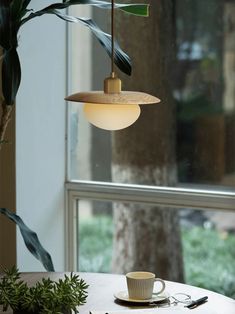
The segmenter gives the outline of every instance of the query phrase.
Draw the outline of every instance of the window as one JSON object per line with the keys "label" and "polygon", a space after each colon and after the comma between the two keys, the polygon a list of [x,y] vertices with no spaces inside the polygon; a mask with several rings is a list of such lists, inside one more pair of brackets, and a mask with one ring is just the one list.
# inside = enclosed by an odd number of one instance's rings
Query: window
{"label": "window", "polygon": [[[186,208],[179,211],[182,244],[183,248],[183,257],[185,268],[185,281],[189,284],[196,285],[226,294],[232,297],[235,295],[234,283],[235,279],[233,247],[235,243],[235,237],[225,232],[224,228],[231,226],[231,219],[235,219],[234,214],[215,211],[204,211]],[[115,267],[115,263],[112,259],[114,249],[113,244],[113,237],[117,236],[115,229],[113,216],[111,211],[102,212],[100,209],[124,205],[120,203],[89,201],[79,200],[78,211],[79,222],[78,233],[79,250],[78,255],[79,271],[104,272],[111,272]],[[167,247],[169,256],[171,253],[171,246],[177,244],[170,242]],[[156,242],[156,246],[160,245],[157,237],[153,236]],[[151,210],[151,206],[144,204],[145,208]],[[130,240],[127,245],[136,245]],[[150,232],[155,233],[157,229],[153,228]],[[133,269],[134,265],[130,263],[130,269]],[[141,241],[138,237],[135,241]],[[163,239],[167,242],[170,239]],[[222,254],[225,258],[220,258]],[[93,207],[93,211],[89,210]],[[223,216],[223,220],[219,219]],[[218,228],[221,232],[217,232]],[[146,255],[146,252],[141,253]]]}
{"label": "window", "polygon": [[[234,4],[230,2],[223,4],[221,0],[199,1],[195,2],[191,1],[179,0],[175,9],[176,19],[176,36],[172,39],[172,46],[175,42],[175,60],[173,70],[168,76],[173,76],[173,83],[170,92],[174,97],[174,101],[176,112],[173,118],[176,124],[164,116],[158,106],[148,106],[141,111],[149,111],[149,115],[156,115],[155,120],[159,127],[154,129],[152,123],[146,124],[145,119],[139,119],[136,124],[127,135],[131,139],[124,141],[125,133],[121,136],[92,127],[84,119],[78,104],[72,104],[70,112],[71,137],[69,158],[70,162],[70,179],[115,182],[121,183],[124,179],[127,183],[156,185],[158,180],[163,181],[156,172],[152,180],[145,179],[142,183],[129,174],[128,179],[123,173],[121,179],[116,173],[122,163],[134,162],[139,164],[137,155],[149,154],[144,166],[152,164],[149,171],[162,172],[158,168],[166,167],[166,163],[171,163],[171,177],[175,175],[175,179],[169,178],[159,184],[172,186],[183,184],[202,184],[218,186],[222,189],[226,186],[234,188],[235,151],[234,84],[232,79],[233,71],[233,34],[229,26],[233,21],[232,9]],[[109,73],[109,65],[104,51],[94,42],[90,48],[90,59],[82,58],[81,69],[74,61],[79,62],[79,58],[74,59],[72,69],[76,68],[76,74],[80,73],[84,82],[74,80],[74,69],[71,74],[73,78],[71,85],[73,90],[84,89],[102,89],[103,80]],[[107,29],[105,22],[108,16],[104,12],[105,20],[100,17],[100,11],[95,11],[94,18],[100,22],[103,28]],[[162,158],[168,158],[160,152],[167,149],[169,154],[175,154],[171,160],[161,161]],[[135,138],[134,132],[141,128],[146,136]],[[117,150],[128,150],[127,154],[136,154],[128,159]],[[171,100],[162,98],[162,102],[165,106]],[[158,116],[165,120],[161,126]],[[169,122],[172,133],[167,132]],[[133,146],[139,146],[139,150],[131,147],[134,140]],[[86,55],[87,47],[85,38]],[[159,80],[155,85],[160,85]],[[127,172],[127,167],[122,171]]]}
{"label": "window", "polygon": [[[176,216],[181,227],[183,247],[185,245],[184,237],[194,237],[182,225],[186,215],[194,227],[197,218],[204,219],[199,228],[209,238],[215,231],[215,236],[229,237],[233,243],[235,226],[234,219],[235,187],[235,85],[232,79],[235,53],[234,31],[231,25],[235,25],[234,13],[235,1],[210,0],[206,1],[178,0],[173,7],[171,1],[159,2],[160,8],[156,9],[154,1],[150,1],[152,15],[155,19],[156,27],[151,19],[141,23],[135,19],[131,25],[130,18],[120,17],[122,30],[116,31],[123,46],[134,59],[138,61],[134,66],[141,69],[142,78],[138,73],[133,75],[133,79],[122,79],[127,87],[141,89],[158,95],[163,99],[160,105],[148,106],[142,110],[143,116],[129,129],[113,133],[104,131],[91,126],[83,119],[81,110],[77,104],[70,105],[69,181],[67,185],[68,205],[68,242],[73,244],[73,250],[68,250],[68,267],[77,267],[78,257],[83,270],[109,271],[107,264],[103,264],[98,254],[95,266],[84,259],[83,247],[76,236],[80,232],[84,232],[83,208],[93,224],[96,218],[110,226],[106,238],[111,230],[112,222],[108,223],[117,202],[131,211],[135,211],[135,204],[142,204],[144,214],[154,208],[159,211],[168,213],[172,227]],[[98,48],[96,43],[92,43],[90,54],[93,72],[89,69],[91,86],[81,86],[86,89],[101,89],[103,80],[109,73],[108,63],[103,51]],[[107,14],[94,9],[93,16],[106,28]],[[148,42],[144,37],[137,38],[139,24],[146,29],[151,26]],[[221,231],[213,219],[228,220],[232,223]],[[208,250],[212,252],[209,258],[213,259],[214,249],[211,245]],[[233,250],[230,261],[234,267],[235,259]],[[184,260],[186,276],[190,266]],[[125,35],[127,29],[131,42],[127,42]],[[143,59],[146,55],[144,50],[149,51],[149,58]],[[151,33],[151,29],[155,29],[156,38]],[[110,259],[109,253],[101,256]],[[132,41],[141,48],[136,49]],[[107,217],[98,218],[101,213]],[[231,284],[228,279],[225,285]],[[232,213],[224,213],[228,209]],[[226,243],[222,241],[224,249]],[[196,233],[197,229],[191,228]]]}

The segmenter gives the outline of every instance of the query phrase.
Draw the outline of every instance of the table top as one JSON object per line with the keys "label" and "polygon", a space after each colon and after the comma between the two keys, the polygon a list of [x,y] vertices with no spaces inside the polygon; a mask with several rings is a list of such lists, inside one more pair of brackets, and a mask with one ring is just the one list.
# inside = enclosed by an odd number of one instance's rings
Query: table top
{"label": "table top", "polygon": [[[80,277],[84,279],[89,285],[87,303],[79,308],[79,314],[87,314],[91,311],[103,311],[107,312],[119,310],[132,309],[138,309],[139,307],[128,304],[121,304],[115,301],[114,294],[120,291],[127,290],[125,276],[121,275],[97,273],[79,273]],[[214,292],[207,290],[184,284],[174,282],[166,281],[166,290],[170,295],[174,295],[176,293],[183,293],[191,295],[192,299],[197,299],[204,296],[208,296],[208,302],[198,307],[201,313],[210,314],[208,313],[219,314],[235,314],[235,300]],[[33,284],[37,281],[44,277],[50,277],[53,281],[63,277],[65,273],[38,273],[22,273],[22,279],[29,283],[29,285]],[[8,314],[12,313],[11,311],[3,312],[0,309],[0,313],[4,313]],[[169,313],[169,308],[166,308],[166,314]],[[194,310],[192,314],[196,314],[198,310]],[[140,308],[149,308],[149,306],[147,305]],[[157,307],[154,311],[158,311]]]}

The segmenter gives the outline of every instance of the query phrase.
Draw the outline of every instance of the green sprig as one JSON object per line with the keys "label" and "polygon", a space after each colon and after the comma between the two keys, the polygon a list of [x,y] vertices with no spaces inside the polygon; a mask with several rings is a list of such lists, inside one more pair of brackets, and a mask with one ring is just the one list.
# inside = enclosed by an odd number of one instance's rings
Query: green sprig
{"label": "green sprig", "polygon": [[0,303],[3,307],[3,311],[7,311],[10,306],[13,311],[20,311],[23,313],[36,313],[59,314],[73,310],[75,314],[79,312],[77,307],[86,303],[87,291],[88,286],[84,280],[79,277],[79,275],[72,273],[69,276],[64,274],[64,278],[57,281],[59,282],[53,281],[49,278],[44,278],[36,283],[34,286],[30,287],[24,281],[20,280],[20,274],[17,268],[15,267],[9,270],[4,270],[4,274],[0,281]]}

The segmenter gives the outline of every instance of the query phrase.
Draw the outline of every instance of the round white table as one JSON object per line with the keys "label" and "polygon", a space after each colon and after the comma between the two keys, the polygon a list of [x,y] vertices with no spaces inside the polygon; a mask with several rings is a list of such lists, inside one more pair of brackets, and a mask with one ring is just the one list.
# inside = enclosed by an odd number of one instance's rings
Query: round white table
{"label": "round white table", "polygon": [[[79,273],[80,277],[84,279],[89,285],[87,303],[79,308],[79,314],[89,314],[90,311],[103,311],[108,313],[111,311],[118,311],[127,309],[150,308],[147,304],[140,307],[132,304],[122,303],[121,304],[115,300],[114,294],[120,291],[127,290],[126,281],[125,276],[121,275],[97,273]],[[204,296],[208,296],[208,302],[207,302],[195,309],[186,311],[192,311],[192,314],[200,313],[207,314],[235,314],[235,300],[232,299],[211,291],[184,284],[174,282],[166,281],[166,291],[171,295],[178,293],[182,293],[189,294],[194,300]],[[64,273],[22,273],[22,279],[29,283],[29,285],[33,285],[37,281],[44,277],[50,277],[53,281],[63,277]],[[165,314],[171,313],[170,308],[165,308]],[[0,311],[0,313],[6,313],[8,314],[13,313],[11,311],[5,312]],[[152,308],[157,314],[158,308]]]}

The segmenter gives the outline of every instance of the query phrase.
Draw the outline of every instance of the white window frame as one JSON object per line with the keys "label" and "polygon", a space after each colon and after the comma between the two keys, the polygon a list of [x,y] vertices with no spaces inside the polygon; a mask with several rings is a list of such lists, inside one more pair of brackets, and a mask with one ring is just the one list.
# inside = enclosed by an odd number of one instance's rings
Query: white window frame
{"label": "white window frame", "polygon": [[78,263],[78,253],[77,249],[78,233],[78,226],[77,203],[80,200],[117,201],[137,203],[142,203],[150,205],[158,205],[174,208],[192,208],[204,210],[235,211],[235,191],[226,191],[216,190],[216,186],[209,189],[202,189],[179,187],[163,187],[140,185],[124,184],[110,183],[106,182],[86,181],[73,180],[65,184],[66,196],[66,261],[66,270],[71,271],[76,271]]}

